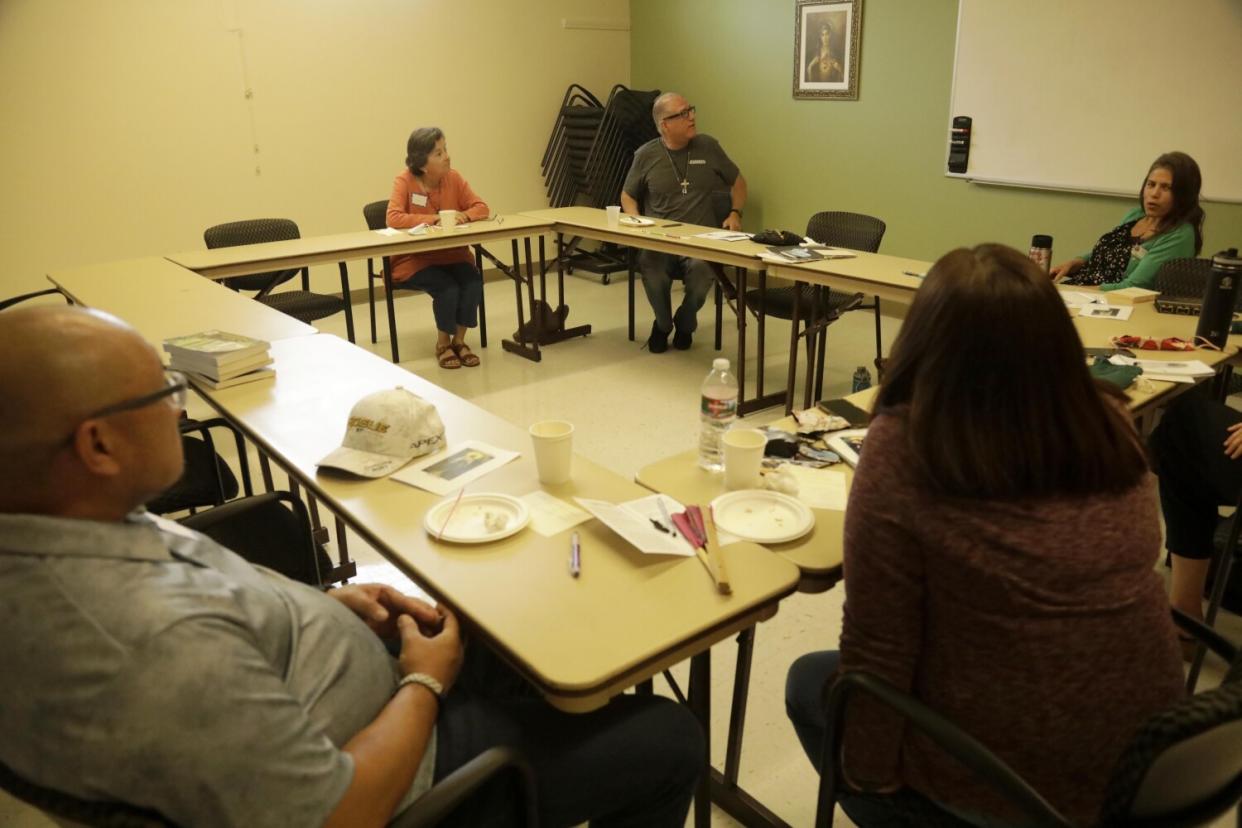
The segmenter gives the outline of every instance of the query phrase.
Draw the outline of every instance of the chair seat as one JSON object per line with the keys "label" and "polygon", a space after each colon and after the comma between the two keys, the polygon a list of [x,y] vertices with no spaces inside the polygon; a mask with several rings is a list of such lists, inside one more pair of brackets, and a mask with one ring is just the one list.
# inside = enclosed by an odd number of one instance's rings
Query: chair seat
{"label": "chair seat", "polygon": [[306,323],[333,315],[345,309],[346,303],[338,297],[299,290],[290,290],[259,297],[258,301]]}
{"label": "chair seat", "polygon": [[[811,287],[804,285],[768,289],[765,297],[760,289],[748,290],[746,295],[747,305],[756,312],[762,307],[765,314],[783,319],[793,319],[793,304],[797,295],[799,303],[798,310],[799,318],[804,320],[810,317],[812,312],[813,291]],[[862,293],[851,294],[838,291],[827,290],[826,294],[825,315],[830,319],[835,319],[841,314],[861,305],[865,298]]]}

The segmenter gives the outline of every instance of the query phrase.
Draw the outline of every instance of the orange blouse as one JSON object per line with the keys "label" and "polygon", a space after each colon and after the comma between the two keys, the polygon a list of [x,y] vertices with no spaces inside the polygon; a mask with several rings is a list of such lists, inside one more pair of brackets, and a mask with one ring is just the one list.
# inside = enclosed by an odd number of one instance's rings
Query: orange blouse
{"label": "orange blouse", "polygon": [[[489,216],[490,208],[470,187],[466,180],[456,170],[448,170],[437,187],[428,192],[408,169],[404,169],[395,177],[386,215],[387,226],[393,228],[412,228],[422,223],[439,224],[438,212],[443,209],[453,209],[463,213],[467,221],[481,220]],[[403,282],[419,271],[429,266],[475,261],[468,247],[463,246],[421,254],[411,254],[395,256],[391,258],[392,278],[395,283]],[[425,203],[416,203],[416,196]]]}

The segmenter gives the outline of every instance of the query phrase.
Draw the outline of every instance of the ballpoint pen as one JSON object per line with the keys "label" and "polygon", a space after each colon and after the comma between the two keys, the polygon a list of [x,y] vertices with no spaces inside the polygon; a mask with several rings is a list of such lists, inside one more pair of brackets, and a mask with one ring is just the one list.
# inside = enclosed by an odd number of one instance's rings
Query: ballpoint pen
{"label": "ballpoint pen", "polygon": [[668,527],[674,538],[680,537],[678,533],[673,520],[662,497],[658,495],[656,499],[663,519],[664,525]]}
{"label": "ballpoint pen", "polygon": [[579,533],[574,531],[571,536],[571,547],[569,567],[571,576],[575,578],[579,577],[581,569],[581,557]]}
{"label": "ballpoint pen", "polygon": [[914,271],[904,270],[903,275],[911,276],[918,278],[924,278],[926,274]]}

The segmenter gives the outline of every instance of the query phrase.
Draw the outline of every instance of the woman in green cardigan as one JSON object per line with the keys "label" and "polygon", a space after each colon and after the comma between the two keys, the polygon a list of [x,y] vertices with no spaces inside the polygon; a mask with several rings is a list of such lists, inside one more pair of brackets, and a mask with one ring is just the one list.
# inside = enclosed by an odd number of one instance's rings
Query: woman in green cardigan
{"label": "woman in green cardigan", "polygon": [[1054,280],[1063,280],[1068,284],[1097,286],[1104,291],[1130,287],[1150,288],[1162,264],[1172,259],[1196,256],[1201,249],[1204,214],[1199,204],[1201,177],[1198,164],[1188,155],[1180,151],[1162,154],[1151,166],[1139,194],[1139,206],[1129,211],[1118,226],[1101,237],[1089,255],[1072,259],[1053,268],[1050,274]]}

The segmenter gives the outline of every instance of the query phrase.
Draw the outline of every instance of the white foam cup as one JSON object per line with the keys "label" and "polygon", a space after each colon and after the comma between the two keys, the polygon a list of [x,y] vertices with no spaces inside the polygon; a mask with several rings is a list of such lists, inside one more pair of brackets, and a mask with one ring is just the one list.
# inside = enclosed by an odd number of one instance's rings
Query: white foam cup
{"label": "white foam cup", "polygon": [[556,420],[547,420],[534,423],[529,430],[533,444],[539,480],[543,483],[555,485],[568,482],[571,476],[572,464],[572,438],[574,427],[572,423]]}
{"label": "white foam cup", "polygon": [[766,444],[766,435],[761,430],[752,428],[734,428],[724,433],[722,440],[725,466],[724,483],[726,489],[733,490],[754,488],[758,486],[761,464]]}

